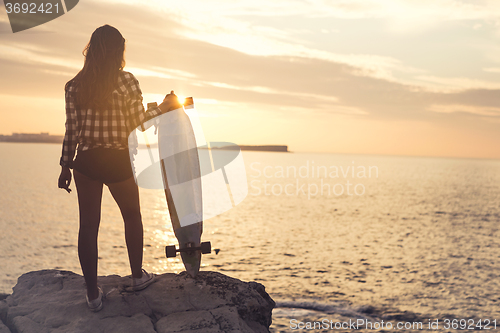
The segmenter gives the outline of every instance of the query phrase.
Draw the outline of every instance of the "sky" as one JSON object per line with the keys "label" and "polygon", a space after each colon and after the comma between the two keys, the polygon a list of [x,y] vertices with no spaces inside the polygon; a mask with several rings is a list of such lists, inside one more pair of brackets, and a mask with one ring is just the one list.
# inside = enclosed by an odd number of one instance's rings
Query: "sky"
{"label": "sky", "polygon": [[162,101],[164,95],[173,90],[179,95],[194,97],[206,137],[212,141],[226,141],[241,144],[284,144],[293,152],[311,152],[483,158],[500,158],[500,4],[497,0],[286,0],[265,1],[259,0],[186,0],[180,1],[82,0],[73,10],[50,22],[22,32],[12,33],[4,6],[0,6],[0,135],[15,132],[47,132],[64,135],[64,85],[84,66],[82,51],[94,30],[107,23],[120,30],[126,40],[126,71],[132,72],[140,81],[145,103]]}

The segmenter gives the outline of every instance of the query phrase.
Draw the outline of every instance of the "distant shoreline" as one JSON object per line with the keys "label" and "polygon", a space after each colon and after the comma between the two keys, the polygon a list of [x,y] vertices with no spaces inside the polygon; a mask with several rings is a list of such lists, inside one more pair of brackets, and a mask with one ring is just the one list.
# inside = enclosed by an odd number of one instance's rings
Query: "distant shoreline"
{"label": "distant shoreline", "polygon": [[42,132],[40,133],[14,133],[11,135],[0,135],[0,142],[7,142],[28,143],[55,143],[62,144],[64,137],[63,135],[51,135],[47,132]]}
{"label": "distant shoreline", "polygon": [[[41,133],[14,133],[11,135],[0,135],[0,142],[21,143],[52,143],[63,144],[64,135],[51,135],[47,132],[43,132]],[[240,149],[243,151],[259,151],[282,152],[288,152],[288,145],[230,145],[232,146],[212,147],[210,149],[225,150],[229,150]]]}
{"label": "distant shoreline", "polygon": [[240,149],[242,151],[261,151],[282,152],[290,152],[287,145],[233,145],[228,145],[230,146],[212,147],[209,149],[214,150],[236,150]]}

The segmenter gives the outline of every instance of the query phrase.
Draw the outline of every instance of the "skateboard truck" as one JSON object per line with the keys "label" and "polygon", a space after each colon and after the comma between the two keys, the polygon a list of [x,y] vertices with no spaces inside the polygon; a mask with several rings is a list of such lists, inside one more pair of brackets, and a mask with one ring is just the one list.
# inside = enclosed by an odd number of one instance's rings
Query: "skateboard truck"
{"label": "skateboard truck", "polygon": [[211,243],[209,242],[202,242],[199,247],[194,247],[194,243],[190,242],[186,243],[186,247],[182,248],[176,249],[175,245],[170,246],[166,246],[166,257],[168,258],[172,257],[176,257],[177,252],[187,252],[185,253],[191,254],[195,251],[201,251],[202,254],[206,254],[211,253]]}

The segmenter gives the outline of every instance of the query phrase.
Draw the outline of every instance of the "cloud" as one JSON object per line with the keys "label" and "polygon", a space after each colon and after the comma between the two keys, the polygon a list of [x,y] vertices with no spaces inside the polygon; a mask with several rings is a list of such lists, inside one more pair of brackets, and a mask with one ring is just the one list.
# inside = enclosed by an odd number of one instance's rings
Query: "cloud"
{"label": "cloud", "polygon": [[426,87],[429,91],[448,92],[455,92],[462,91],[470,89],[500,89],[500,82],[496,81],[489,81],[474,79],[459,77],[450,77],[446,78],[427,75],[422,75],[415,78],[420,81],[422,85]]}
{"label": "cloud", "polygon": [[[303,46],[288,44],[294,50],[276,54],[254,54],[192,38],[183,38],[184,32],[192,30],[170,16],[139,9],[134,6],[89,2],[80,4],[78,9],[43,27],[47,34],[14,34],[1,36],[0,52],[1,90],[4,94],[60,98],[65,83],[80,69],[83,63],[81,52],[92,32],[98,26],[107,23],[117,26],[127,39],[127,68],[139,78],[145,96],[163,96],[172,89],[184,94],[207,100],[215,100],[221,103],[239,103],[274,106],[276,111],[293,110],[300,112],[335,113],[377,119],[435,119],[436,113],[451,117],[457,112],[442,113],[443,108],[435,105],[463,105],[462,110],[484,110],[467,114],[484,116],[484,111],[500,106],[499,85],[493,82],[457,78],[445,79],[430,75],[416,76],[421,84],[399,82],[391,77],[391,70],[410,70],[394,58],[368,55],[336,55],[318,50],[309,50]],[[155,22],[155,24],[140,24],[136,22]]]}
{"label": "cloud", "polygon": [[449,105],[432,105],[427,109],[433,112],[442,113],[467,113],[471,114],[476,115],[500,118],[500,107],[482,107],[466,105],[454,104]]}
{"label": "cloud", "polygon": [[500,73],[500,68],[483,68],[483,71],[493,73]]}
{"label": "cloud", "polygon": [[0,59],[14,61],[21,63],[30,64],[41,66],[46,65],[62,67],[70,69],[77,69],[81,68],[81,61],[77,61],[58,56],[54,56],[43,54],[50,52],[43,47],[30,44],[17,44],[15,43],[11,45],[0,45]]}
{"label": "cloud", "polygon": [[[225,0],[215,0],[208,2],[202,2],[195,0],[187,0],[180,2],[172,0],[151,0],[140,5],[144,8],[156,11],[173,12],[183,20],[194,20],[198,21],[204,17],[216,21],[233,17],[252,16],[290,16],[325,17],[349,19],[372,18],[379,18],[399,20],[408,20],[425,17],[435,20],[465,20],[488,19],[498,19],[500,4],[494,0],[478,0],[473,2],[460,0],[333,0],[329,1],[315,0],[276,0],[271,2],[264,0],[249,0],[236,2]],[[135,0],[108,0],[109,3],[121,3],[136,4]]]}
{"label": "cloud", "polygon": [[205,3],[194,0],[180,2],[156,0],[145,3],[143,9],[163,13],[179,25],[173,32],[184,38],[193,39],[228,48],[251,55],[297,57],[325,60],[352,66],[356,75],[373,77],[416,86],[431,91],[439,89],[445,92],[463,88],[491,88],[492,85],[479,80],[466,82],[460,79],[442,77],[407,64],[385,52],[384,55],[365,53],[344,53],[328,51],[320,45],[308,43],[307,37],[302,39],[295,29],[274,27],[259,21],[258,17],[289,17],[290,22],[297,18],[331,18],[349,20],[373,19],[387,27],[392,34],[401,35],[410,33],[425,32],[434,27],[443,26],[444,22],[453,22],[469,21],[477,25],[477,20],[482,20],[486,24],[493,22],[500,23],[500,4],[494,1],[477,1],[473,3],[456,0],[403,0],[323,1],[303,0],[287,1],[281,0],[269,3],[268,1],[242,1],[237,3],[221,0]]}

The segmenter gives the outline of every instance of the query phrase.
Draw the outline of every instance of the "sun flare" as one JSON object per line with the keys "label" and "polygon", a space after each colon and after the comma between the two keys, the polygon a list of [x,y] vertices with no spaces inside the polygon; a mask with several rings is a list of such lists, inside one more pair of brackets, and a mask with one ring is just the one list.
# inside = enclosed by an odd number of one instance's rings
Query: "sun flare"
{"label": "sun flare", "polygon": [[186,100],[186,97],[182,95],[177,95],[178,100],[180,104],[184,104]]}

